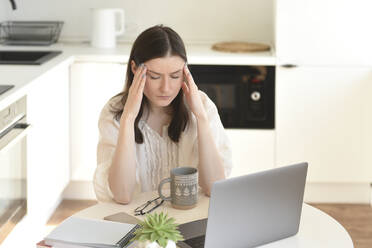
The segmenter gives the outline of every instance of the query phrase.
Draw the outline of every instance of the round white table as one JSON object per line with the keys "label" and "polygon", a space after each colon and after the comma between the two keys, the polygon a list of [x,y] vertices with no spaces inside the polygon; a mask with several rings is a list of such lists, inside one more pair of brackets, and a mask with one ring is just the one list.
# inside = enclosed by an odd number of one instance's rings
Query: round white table
{"label": "round white table", "polygon": [[[354,248],[353,243],[347,231],[333,218],[321,211],[305,203],[303,205],[299,230],[297,234],[291,237],[260,246],[260,248]],[[79,212],[74,215],[79,217],[95,219],[104,219],[104,217],[115,214],[119,212],[124,212],[134,216],[134,209],[147,201],[158,197],[157,192],[148,192],[138,195],[129,205],[122,205],[111,202],[97,204]],[[189,210],[179,210],[172,208],[169,202],[166,202],[161,206],[152,212],[158,212],[162,211],[175,218],[176,222],[180,224],[208,217],[209,198],[200,193],[199,196],[198,206]],[[136,218],[142,220],[144,216],[136,216]]]}

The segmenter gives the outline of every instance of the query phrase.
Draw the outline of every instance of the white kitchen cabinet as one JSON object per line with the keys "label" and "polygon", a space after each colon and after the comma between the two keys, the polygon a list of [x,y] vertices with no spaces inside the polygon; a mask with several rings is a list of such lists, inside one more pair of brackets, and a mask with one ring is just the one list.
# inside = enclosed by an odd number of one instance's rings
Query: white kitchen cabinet
{"label": "white kitchen cabinet", "polygon": [[234,177],[244,175],[251,173],[274,168],[275,152],[275,130],[237,129],[227,129],[227,134],[229,139],[231,143],[233,162],[233,167],[231,177]]}
{"label": "white kitchen cabinet", "polygon": [[85,62],[76,62],[70,66],[71,79],[70,84],[70,90],[71,142],[71,179],[78,181],[92,181],[96,165],[96,152],[98,140],[98,121],[101,110],[108,100],[115,95],[123,90],[125,81],[126,70],[127,66],[123,63]]}
{"label": "white kitchen cabinet", "polygon": [[69,79],[68,63],[63,63],[46,72],[33,83],[27,95],[27,120],[31,125],[31,129],[27,137],[27,155],[28,205],[28,215],[38,221],[46,222],[61,200],[62,193],[70,180],[69,165]]}
{"label": "white kitchen cabinet", "polygon": [[300,0],[296,1],[290,0],[281,0],[276,2],[276,53],[280,64],[287,63],[306,65],[371,65],[370,59],[372,55],[372,32],[368,32],[372,21],[372,15],[370,14],[372,7],[372,1],[358,0],[353,1],[345,0]]}
{"label": "white kitchen cabinet", "polygon": [[276,90],[277,94],[276,103],[276,162],[279,166],[304,161],[309,161],[308,182],[330,183],[334,182],[343,183],[362,183],[371,182],[372,177],[371,158],[370,152],[365,150],[367,146],[371,149],[371,97],[366,94],[367,88],[371,92],[372,72],[371,68],[343,67],[307,67],[289,68],[278,67],[276,77]]}
{"label": "white kitchen cabinet", "polygon": [[[362,104],[361,108],[362,114],[362,123],[361,127],[362,135],[362,156],[363,168],[367,168],[366,172],[369,176],[369,180],[368,182],[372,183],[372,75],[371,77],[372,72],[372,68],[370,69],[369,80],[365,84],[362,93]],[[372,206],[372,184],[371,186],[371,197],[370,202]]]}

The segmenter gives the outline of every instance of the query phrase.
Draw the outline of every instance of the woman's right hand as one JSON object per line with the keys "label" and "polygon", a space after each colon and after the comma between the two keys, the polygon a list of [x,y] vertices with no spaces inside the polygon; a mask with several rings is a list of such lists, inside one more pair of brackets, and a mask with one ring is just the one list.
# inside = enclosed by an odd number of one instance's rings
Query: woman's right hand
{"label": "woman's right hand", "polygon": [[144,88],[146,80],[146,73],[147,69],[145,65],[141,64],[136,70],[134,76],[132,84],[129,89],[128,96],[124,107],[120,122],[121,121],[127,120],[135,122],[134,121],[137,116],[140,109],[141,103],[142,101]]}

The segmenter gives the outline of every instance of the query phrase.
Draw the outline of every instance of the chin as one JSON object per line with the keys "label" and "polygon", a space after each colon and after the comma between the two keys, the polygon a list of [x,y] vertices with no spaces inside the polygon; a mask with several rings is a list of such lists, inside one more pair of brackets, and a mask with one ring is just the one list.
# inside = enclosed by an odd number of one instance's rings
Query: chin
{"label": "chin", "polygon": [[166,107],[170,105],[172,101],[166,101],[168,102],[162,101],[164,102],[156,102],[156,106],[161,107]]}
{"label": "chin", "polygon": [[154,99],[154,101],[151,101],[156,105],[154,106],[162,107],[166,107],[170,105],[175,98],[174,96],[173,98],[165,99],[164,100]]}

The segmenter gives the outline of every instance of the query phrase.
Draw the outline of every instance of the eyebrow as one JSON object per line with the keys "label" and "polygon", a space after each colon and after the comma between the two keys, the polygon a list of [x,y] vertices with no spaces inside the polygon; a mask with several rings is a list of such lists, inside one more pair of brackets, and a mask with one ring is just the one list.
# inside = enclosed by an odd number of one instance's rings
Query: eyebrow
{"label": "eyebrow", "polygon": [[[162,75],[162,74],[148,69],[146,70],[148,71],[158,75]],[[174,72],[169,73],[171,74],[174,74],[183,70],[181,69],[178,70]]]}

